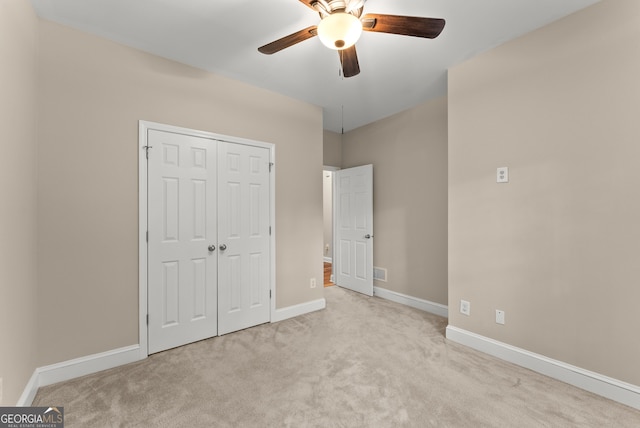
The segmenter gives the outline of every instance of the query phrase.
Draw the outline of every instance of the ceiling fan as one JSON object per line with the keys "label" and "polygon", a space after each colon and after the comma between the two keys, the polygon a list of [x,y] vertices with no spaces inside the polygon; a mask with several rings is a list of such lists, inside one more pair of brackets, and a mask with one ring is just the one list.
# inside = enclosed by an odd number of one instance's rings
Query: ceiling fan
{"label": "ceiling fan", "polygon": [[260,47],[257,51],[269,55],[313,37],[318,36],[324,45],[332,49],[338,50],[344,77],[351,77],[357,75],[360,71],[355,45],[363,30],[369,31],[435,39],[443,30],[445,23],[445,19],[379,14],[367,14],[362,16],[365,0],[298,0],[320,14],[321,20],[317,26],[311,26]]}

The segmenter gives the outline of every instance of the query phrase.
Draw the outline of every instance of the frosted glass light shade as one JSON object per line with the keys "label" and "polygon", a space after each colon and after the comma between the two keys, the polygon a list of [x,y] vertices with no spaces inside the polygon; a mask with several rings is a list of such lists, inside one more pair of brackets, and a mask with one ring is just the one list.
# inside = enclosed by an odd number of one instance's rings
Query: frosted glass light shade
{"label": "frosted glass light shade", "polygon": [[318,36],[324,45],[331,49],[340,50],[348,48],[354,45],[359,38],[362,32],[362,24],[358,18],[348,13],[342,12],[335,12],[321,20],[317,27]]}

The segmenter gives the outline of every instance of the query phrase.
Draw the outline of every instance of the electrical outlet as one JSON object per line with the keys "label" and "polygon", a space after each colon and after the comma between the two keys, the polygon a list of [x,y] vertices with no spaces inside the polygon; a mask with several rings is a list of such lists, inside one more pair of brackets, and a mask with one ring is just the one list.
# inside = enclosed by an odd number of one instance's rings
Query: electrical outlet
{"label": "electrical outlet", "polygon": [[461,313],[465,315],[470,316],[470,302],[464,300],[460,300],[460,313]]}
{"label": "electrical outlet", "polygon": [[505,312],[502,310],[496,310],[496,323],[504,325],[505,323]]}
{"label": "electrical outlet", "polygon": [[497,173],[496,182],[499,183],[508,183],[509,181],[509,174],[508,167],[500,167],[498,168],[497,169]]}
{"label": "electrical outlet", "polygon": [[316,278],[311,278],[310,281],[310,288],[316,288]]}

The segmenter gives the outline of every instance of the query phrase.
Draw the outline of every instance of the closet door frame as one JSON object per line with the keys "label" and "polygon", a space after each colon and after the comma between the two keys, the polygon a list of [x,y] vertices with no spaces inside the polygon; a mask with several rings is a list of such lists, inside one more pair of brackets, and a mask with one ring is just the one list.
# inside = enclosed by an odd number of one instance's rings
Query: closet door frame
{"label": "closet door frame", "polygon": [[276,249],[275,208],[275,144],[267,143],[253,140],[185,128],[164,124],[140,120],[139,125],[138,151],[139,223],[139,332],[139,350],[141,359],[148,357],[148,342],[147,309],[148,255],[147,242],[148,220],[147,201],[148,197],[147,164],[147,150],[153,150],[153,147],[149,148],[148,139],[149,130],[156,130],[168,132],[172,132],[228,142],[265,148],[269,150],[269,158],[271,172],[269,176],[270,196],[269,207],[270,227],[270,260],[269,287],[271,296],[270,307],[270,322],[275,322],[276,295],[275,266]]}

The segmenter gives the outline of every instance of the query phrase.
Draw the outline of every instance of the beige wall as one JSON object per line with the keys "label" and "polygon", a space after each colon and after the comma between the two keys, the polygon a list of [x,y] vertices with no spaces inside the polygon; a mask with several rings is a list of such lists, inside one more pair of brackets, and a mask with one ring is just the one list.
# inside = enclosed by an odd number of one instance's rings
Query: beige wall
{"label": "beige wall", "polygon": [[[533,33],[495,49],[449,70],[449,324],[640,386],[638,329],[640,325],[640,200],[637,193],[640,188],[640,129],[637,124],[640,106],[640,4],[637,0],[606,0]],[[496,184],[496,167],[510,167],[510,184]],[[471,301],[471,317],[462,316],[457,310],[460,298]],[[506,326],[495,324],[495,309],[506,311]]]}
{"label": "beige wall", "polygon": [[374,285],[404,294],[442,304],[447,305],[447,98],[440,98],[352,131],[343,136],[343,168],[373,163],[374,190],[374,266],[388,269],[388,282],[376,281]]}
{"label": "beige wall", "polygon": [[323,156],[322,112],[320,108],[116,44],[107,40],[49,22],[41,21],[39,79],[40,89],[39,194],[39,216],[40,244],[39,263],[40,345],[38,366],[138,343],[138,169],[138,119],[146,120],[267,142],[276,144],[276,234],[277,304],[279,308],[322,298],[323,289],[309,289],[309,277],[322,278],[322,187],[321,176]]}
{"label": "beige wall", "polygon": [[2,133],[0,140],[0,267],[0,375],[2,387],[0,404],[9,406],[16,403],[36,366],[37,327],[38,311],[36,305],[37,280],[36,269],[37,237],[37,170],[36,155],[37,132],[36,109],[37,19],[28,1],[0,0],[0,95],[0,129]]}
{"label": "beige wall", "polygon": [[324,130],[323,133],[323,165],[327,166],[340,167],[342,166],[342,134]]}

